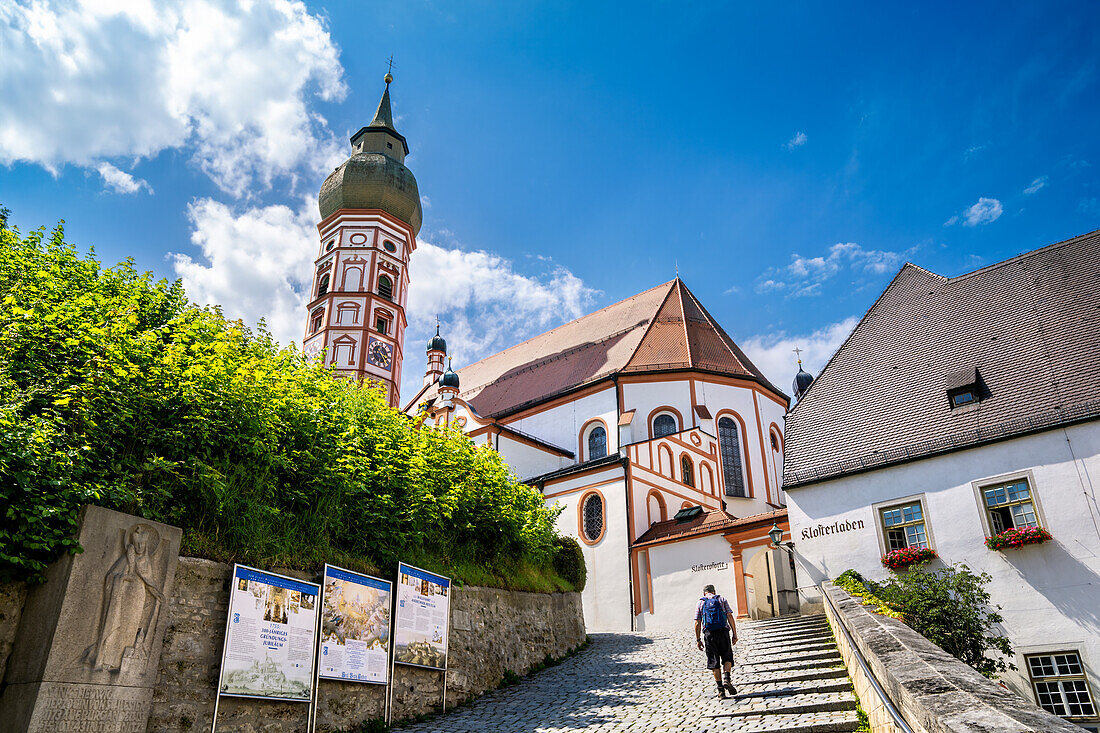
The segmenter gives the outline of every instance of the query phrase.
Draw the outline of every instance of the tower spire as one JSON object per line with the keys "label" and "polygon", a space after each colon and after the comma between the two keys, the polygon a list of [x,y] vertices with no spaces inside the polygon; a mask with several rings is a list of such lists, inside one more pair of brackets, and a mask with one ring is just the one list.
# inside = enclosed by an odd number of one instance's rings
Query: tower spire
{"label": "tower spire", "polygon": [[386,86],[373,119],[368,126],[373,128],[382,127],[395,131],[392,114],[389,85],[392,81],[392,75],[387,73],[385,77]]}

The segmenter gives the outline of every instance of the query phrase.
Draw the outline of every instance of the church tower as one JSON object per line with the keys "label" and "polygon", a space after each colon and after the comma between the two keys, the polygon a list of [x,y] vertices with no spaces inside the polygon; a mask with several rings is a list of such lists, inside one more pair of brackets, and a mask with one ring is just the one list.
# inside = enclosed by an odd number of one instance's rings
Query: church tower
{"label": "church tower", "polygon": [[306,354],[324,353],[324,360],[341,374],[384,387],[391,405],[398,407],[408,284],[408,265],[422,221],[422,209],[416,179],[403,163],[409,151],[405,138],[394,128],[389,87],[393,76],[385,74],[386,87],[373,120],[350,138],[352,155],[325,180],[319,192],[319,243],[303,345]]}

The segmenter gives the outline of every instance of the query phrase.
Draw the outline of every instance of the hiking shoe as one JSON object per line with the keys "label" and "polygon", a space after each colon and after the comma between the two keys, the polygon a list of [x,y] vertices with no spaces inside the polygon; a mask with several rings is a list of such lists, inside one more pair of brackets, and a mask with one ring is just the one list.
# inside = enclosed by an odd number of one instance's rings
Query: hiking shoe
{"label": "hiking shoe", "polygon": [[723,683],[723,688],[725,692],[732,696],[737,694],[736,688],[732,683],[730,679],[726,679]]}
{"label": "hiking shoe", "polygon": [[716,695],[717,699],[725,699],[727,695],[726,694],[726,689],[721,685],[717,685],[717,693]]}

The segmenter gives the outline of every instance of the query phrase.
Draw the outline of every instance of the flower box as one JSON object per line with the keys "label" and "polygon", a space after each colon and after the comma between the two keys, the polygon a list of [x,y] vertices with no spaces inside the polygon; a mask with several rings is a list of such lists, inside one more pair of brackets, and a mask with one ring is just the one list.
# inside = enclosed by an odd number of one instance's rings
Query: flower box
{"label": "flower box", "polygon": [[1041,544],[1053,539],[1052,535],[1046,530],[1040,527],[1026,527],[1018,529],[1014,528],[1007,529],[995,535],[985,538],[985,545],[992,550],[1016,549],[1029,544]]}
{"label": "flower box", "polygon": [[888,552],[881,559],[882,565],[886,567],[894,570],[907,568],[911,565],[928,561],[937,557],[936,551],[926,548],[903,548]]}

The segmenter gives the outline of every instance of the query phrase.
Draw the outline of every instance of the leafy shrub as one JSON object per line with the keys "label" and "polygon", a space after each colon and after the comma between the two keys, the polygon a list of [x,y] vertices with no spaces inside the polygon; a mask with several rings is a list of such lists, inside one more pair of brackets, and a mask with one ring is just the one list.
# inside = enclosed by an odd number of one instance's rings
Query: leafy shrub
{"label": "leafy shrub", "polygon": [[[922,564],[913,567],[906,573],[892,577],[881,584],[868,581],[851,569],[837,578],[836,584],[846,589],[856,583],[879,604],[896,612],[906,624],[946,651],[991,679],[1015,665],[1005,660],[1013,654],[1008,638],[992,633],[993,627],[1003,621],[999,606],[990,606],[990,596],[985,587],[992,579],[987,573],[974,574],[964,563],[928,572]],[[991,651],[1002,656],[987,656]]]}
{"label": "leafy shrub", "polygon": [[327,560],[365,569],[391,568],[397,560],[429,554],[440,563],[471,562],[499,577],[516,567],[536,567],[551,575],[555,552],[554,514],[538,491],[519,483],[495,450],[475,445],[456,430],[420,427],[387,405],[381,391],[357,386],[291,348],[280,348],[262,327],[255,333],[213,309],[190,305],[181,286],[137,272],[130,260],[109,269],[65,243],[61,225],[48,237],[42,229],[24,236],[8,226],[6,211],[0,215],[0,499],[0,578],[41,578],[42,569],[63,551],[77,551],[71,538],[80,507],[91,502],[184,527],[184,551],[221,560],[309,568]]}
{"label": "leafy shrub", "polygon": [[871,605],[876,613],[898,619],[902,619],[902,613],[877,596],[874,590],[876,584],[867,580],[854,569],[849,569],[835,579],[834,584],[846,591],[853,597],[860,598],[862,605]]}
{"label": "leafy shrub", "polygon": [[985,538],[985,545],[992,550],[1001,550],[1009,548],[1016,549],[1028,544],[1041,544],[1053,539],[1052,535],[1045,529],[1038,527],[1025,527],[1020,529],[1010,528],[995,535]]}
{"label": "leafy shrub", "polygon": [[570,537],[557,537],[555,541],[555,548],[553,566],[556,573],[572,585],[577,592],[583,591],[586,584],[586,578],[587,572],[582,549],[577,539]]}

